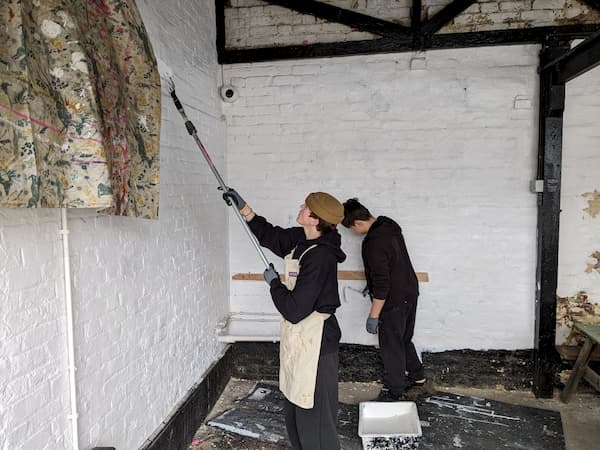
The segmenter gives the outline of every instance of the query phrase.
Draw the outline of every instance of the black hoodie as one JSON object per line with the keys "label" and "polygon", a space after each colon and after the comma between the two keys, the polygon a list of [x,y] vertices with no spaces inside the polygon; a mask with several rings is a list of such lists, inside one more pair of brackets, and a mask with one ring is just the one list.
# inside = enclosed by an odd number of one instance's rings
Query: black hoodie
{"label": "black hoodie", "polygon": [[383,311],[387,311],[397,306],[403,301],[411,302],[416,300],[419,294],[418,281],[408,254],[400,226],[390,218],[380,215],[371,226],[362,243],[362,254],[369,291],[373,298],[385,300]]}
{"label": "black hoodie", "polygon": [[273,301],[277,309],[285,319],[294,324],[299,322],[315,311],[332,314],[325,322],[321,350],[322,354],[334,352],[338,349],[341,331],[334,313],[340,305],[337,276],[337,264],[343,262],[346,256],[340,247],[341,243],[341,235],[336,231],[327,233],[316,239],[307,240],[303,228],[299,227],[284,229],[280,227],[271,225],[264,217],[257,215],[247,224],[258,239],[261,245],[269,249],[282,258],[294,250],[293,258],[299,258],[306,249],[312,245],[318,245],[306,253],[301,259],[301,269],[297,278],[295,287],[291,292],[279,279],[271,281],[270,290]]}

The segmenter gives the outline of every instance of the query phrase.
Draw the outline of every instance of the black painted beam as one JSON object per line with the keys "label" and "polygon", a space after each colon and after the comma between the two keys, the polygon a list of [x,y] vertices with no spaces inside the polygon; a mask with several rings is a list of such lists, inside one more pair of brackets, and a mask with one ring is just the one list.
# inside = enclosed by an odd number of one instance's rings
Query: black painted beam
{"label": "black painted beam", "polygon": [[543,70],[548,70],[555,71],[559,82],[565,83],[578,76],[592,69],[600,64],[600,32],[591,36],[582,42],[565,54],[544,66]]}
{"label": "black painted beam", "polygon": [[435,33],[474,3],[477,0],[455,0],[447,5],[425,23],[422,27],[422,33],[426,35],[431,35]]}
{"label": "black painted beam", "polygon": [[225,11],[225,0],[215,0],[216,31],[216,47],[218,55],[222,54],[225,50],[226,46],[226,42]]}
{"label": "black painted beam", "polygon": [[422,20],[422,0],[413,0],[411,11],[411,30],[413,37],[413,48],[423,48],[425,45],[422,38],[423,36],[421,32]]}
{"label": "black painted beam", "polygon": [[[370,40],[274,47],[235,50],[227,49],[219,53],[219,63],[226,64],[243,63],[292,59],[300,59],[367,54],[404,52],[416,50],[411,39],[405,40],[389,38],[381,38]],[[566,40],[586,37],[595,32],[600,31],[600,23],[591,25],[578,25],[551,27],[542,27],[517,30],[506,30],[463,33],[451,33],[432,36],[423,49],[444,49],[517,44],[533,44],[546,42],[549,37],[559,37]]]}
{"label": "black painted beam", "polygon": [[600,10],[600,0],[583,0],[583,2],[587,4],[593,8],[597,10]]}
{"label": "black painted beam", "polygon": [[[557,79],[557,72],[549,70],[541,70],[540,77],[538,159],[537,180],[543,180],[543,192],[538,194],[536,292],[536,311],[533,391],[537,398],[553,398],[554,382],[560,360],[555,347],[556,329],[556,320],[559,234],[563,119],[565,96],[565,84]],[[547,45],[540,51],[540,66],[545,67],[548,63],[570,51],[568,43]]]}
{"label": "black painted beam", "polygon": [[284,7],[297,12],[305,14],[309,14],[322,19],[342,24],[361,31],[373,33],[385,37],[395,37],[406,38],[410,37],[411,32],[410,28],[391,22],[324,3],[312,0],[263,0],[270,4]]}
{"label": "black painted beam", "polygon": [[411,29],[414,34],[419,33],[422,25],[422,20],[421,16],[422,8],[422,0],[413,0],[411,11]]}

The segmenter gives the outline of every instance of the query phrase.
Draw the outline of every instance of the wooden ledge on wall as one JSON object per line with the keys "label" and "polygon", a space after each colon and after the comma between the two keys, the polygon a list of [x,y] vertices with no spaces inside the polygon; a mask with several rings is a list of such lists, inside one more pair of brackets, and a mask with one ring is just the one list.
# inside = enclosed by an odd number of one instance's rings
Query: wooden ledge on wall
{"label": "wooden ledge on wall", "polygon": [[[344,271],[338,271],[338,280],[365,280],[365,276],[363,271],[351,271],[348,270]],[[255,281],[263,281],[264,279],[262,273],[237,273],[232,276],[232,280]],[[429,276],[427,272],[417,272],[416,274],[419,282],[429,282]],[[281,279],[284,276],[280,275]]]}

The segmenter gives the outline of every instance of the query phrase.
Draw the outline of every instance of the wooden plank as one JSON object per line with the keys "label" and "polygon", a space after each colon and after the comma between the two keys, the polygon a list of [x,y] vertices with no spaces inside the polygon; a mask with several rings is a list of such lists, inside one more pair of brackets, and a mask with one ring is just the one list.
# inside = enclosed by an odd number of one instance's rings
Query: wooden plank
{"label": "wooden plank", "polygon": [[[569,345],[560,345],[555,347],[562,360],[569,361],[575,361],[581,349],[581,346]],[[600,346],[592,353],[590,360],[593,361],[600,361]]]}
{"label": "wooden plank", "polygon": [[575,328],[585,335],[590,338],[597,343],[600,343],[600,324],[586,324],[579,322],[574,323]]}
{"label": "wooden plank", "polygon": [[[365,276],[363,271],[338,271],[338,280],[365,280]],[[264,279],[262,273],[237,273],[232,276],[232,280],[255,281],[263,281]],[[422,282],[429,282],[429,277],[427,272],[417,272],[416,274],[419,281]],[[283,275],[280,275],[280,278],[283,279]]]}
{"label": "wooden plank", "polygon": [[600,392],[600,375],[588,366],[585,371],[584,374],[584,379],[596,390]]}

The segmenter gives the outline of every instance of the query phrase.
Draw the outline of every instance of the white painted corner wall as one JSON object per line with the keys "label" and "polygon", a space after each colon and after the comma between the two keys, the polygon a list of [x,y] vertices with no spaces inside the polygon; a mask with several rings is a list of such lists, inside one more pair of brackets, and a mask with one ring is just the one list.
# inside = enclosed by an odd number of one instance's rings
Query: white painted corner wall
{"label": "white painted corner wall", "polygon": [[[80,449],[111,445],[121,450],[139,448],[158,429],[225,349],[216,336],[217,323],[228,315],[228,213],[216,189],[215,179],[187,131],[167,91],[163,86],[161,142],[161,184],[160,219],[155,221],[118,217],[99,217],[91,210],[68,210],[71,247]],[[66,341],[66,328],[59,210],[0,210],[0,348],[0,450],[71,449]],[[218,87],[220,71],[216,61],[214,5],[213,0],[165,2],[137,1],[157,57],[174,72],[177,92],[214,162],[225,174],[225,124],[222,120]]]}
{"label": "white painted corner wall", "polygon": [[558,317],[557,342],[562,343],[575,344],[571,336],[572,320],[579,320],[594,323],[600,323],[600,126],[600,68],[596,68],[567,83],[564,122],[561,197],[561,212],[559,250],[559,274],[557,292],[559,298]]}

